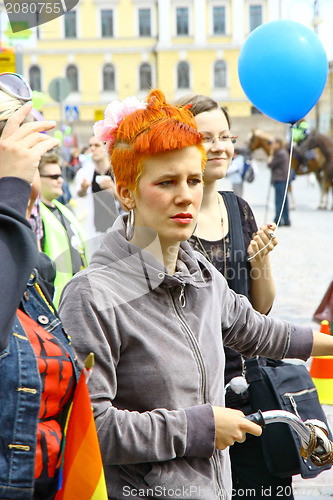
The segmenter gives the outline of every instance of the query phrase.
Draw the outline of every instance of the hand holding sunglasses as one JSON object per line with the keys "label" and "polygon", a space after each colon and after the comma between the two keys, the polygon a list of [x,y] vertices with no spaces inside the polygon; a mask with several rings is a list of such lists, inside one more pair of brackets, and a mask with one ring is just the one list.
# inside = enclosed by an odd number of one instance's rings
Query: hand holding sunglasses
{"label": "hand holding sunglasses", "polygon": [[41,156],[59,144],[59,140],[42,133],[55,127],[55,122],[51,121],[37,121],[21,124],[32,110],[32,103],[26,103],[14,113],[8,120],[3,130],[0,140],[0,177],[12,176],[21,178],[30,183],[33,181]]}

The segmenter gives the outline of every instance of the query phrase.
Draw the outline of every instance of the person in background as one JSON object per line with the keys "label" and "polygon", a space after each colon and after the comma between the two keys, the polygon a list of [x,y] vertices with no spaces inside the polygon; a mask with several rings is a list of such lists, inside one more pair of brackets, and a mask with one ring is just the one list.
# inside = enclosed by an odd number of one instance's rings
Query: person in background
{"label": "person in background", "polygon": [[293,139],[298,146],[310,135],[311,131],[309,123],[307,122],[305,118],[303,118],[303,119],[296,123],[296,124],[293,129]]}
{"label": "person in background", "polygon": [[245,159],[243,155],[241,154],[239,149],[235,148],[234,151],[233,158],[229,167],[225,174],[231,184],[232,189],[236,196],[242,197],[243,193],[243,176],[242,176],[244,169]]}
{"label": "person in background", "polygon": [[75,216],[71,210],[57,200],[62,191],[63,181],[60,163],[60,158],[55,152],[49,152],[42,156],[39,165],[39,170],[41,182],[41,193],[40,212],[43,225],[43,235],[40,241],[41,250],[47,254],[56,264],[55,290],[54,302],[57,306],[63,288],[72,276],[86,267],[88,262],[85,245],[85,238],[81,227]]}
{"label": "person in background", "polygon": [[279,222],[279,226],[290,226],[291,224],[289,214],[289,207],[287,191],[289,182],[288,176],[289,162],[289,154],[281,138],[274,138],[272,144],[267,166],[271,171],[271,180],[275,193],[275,213],[274,222],[277,223]]}
{"label": "person in background", "polygon": [[73,146],[70,150],[70,156],[68,164],[66,166],[68,181],[71,182],[73,181],[76,175],[77,171],[81,168],[80,157],[80,152],[78,147],[77,146]]}
{"label": "person in background", "polygon": [[46,259],[52,272],[52,265],[47,257],[38,250],[35,235],[28,221],[38,193],[38,165],[41,155],[58,145],[58,140],[43,133],[52,129],[56,123],[45,121],[33,121],[31,113],[31,89],[22,76],[12,73],[0,74],[0,274],[3,285],[0,290],[0,343],[1,361],[0,368],[2,408],[0,412],[0,498],[10,500],[54,500],[58,489],[59,464],[65,423],[72,399],[78,372],[73,351],[53,305],[43,279]]}
{"label": "person in background", "polygon": [[[203,143],[207,156],[207,161],[204,173],[204,195],[197,226],[189,241],[193,248],[203,254],[227,280],[231,289],[246,296],[257,311],[266,315],[270,310],[275,296],[275,285],[271,270],[269,254],[278,242],[274,235],[275,224],[267,224],[258,229],[252,210],[247,202],[233,193],[224,191],[218,192],[217,183],[226,176],[233,163],[235,139],[230,132],[231,121],[228,112],[210,97],[196,94],[182,97],[175,104],[189,107],[195,118],[198,129],[203,135]],[[275,486],[291,484],[291,477],[286,481],[272,476],[267,469],[261,449],[260,440],[249,437],[244,443],[236,443],[230,449],[233,484],[233,497],[237,499],[241,497],[243,492],[254,488],[258,499],[263,487],[269,485]],[[238,395],[231,390],[229,383],[235,377],[243,376],[245,369],[245,358],[233,349],[226,347],[225,385],[229,387],[226,393],[226,406],[237,409],[247,414],[252,412],[248,391]],[[244,156],[236,154],[236,159]]]}
{"label": "person in background", "polygon": [[[115,192],[115,186],[103,141],[98,140],[94,135],[89,138],[88,153],[86,156],[86,160],[82,162],[82,166],[76,175],[75,180],[76,192],[79,197],[83,198],[86,214],[85,225],[88,238],[89,256],[99,246],[100,236],[104,234],[112,225],[114,221],[119,215],[119,205]],[[78,204],[77,216],[82,210],[82,204]]]}
{"label": "person in background", "polygon": [[[95,135],[107,143],[119,197],[129,213],[119,217],[104,238],[87,269],[74,276],[62,293],[60,314],[81,362],[94,347],[96,357],[94,376],[88,380],[105,469],[109,497],[115,500],[126,498],[159,498],[164,491],[168,499],[231,499],[232,495],[228,446],[245,440],[248,433],[260,436],[261,428],[244,417],[243,412],[224,407],[224,360],[223,344],[238,350],[245,356],[263,355],[276,358],[291,357],[307,358],[312,354],[333,354],[333,337],[263,315],[254,310],[247,298],[230,290],[224,277],[203,255],[193,250],[187,241],[195,229],[203,194],[203,172],[206,162],[206,154],[193,116],[187,107],[178,108],[167,103],[161,90],[152,90],[145,103],[133,97],[108,104],[104,120],[95,124]],[[271,240],[265,229],[261,237],[251,240],[250,251]],[[230,135],[224,129],[223,144],[232,144]]]}

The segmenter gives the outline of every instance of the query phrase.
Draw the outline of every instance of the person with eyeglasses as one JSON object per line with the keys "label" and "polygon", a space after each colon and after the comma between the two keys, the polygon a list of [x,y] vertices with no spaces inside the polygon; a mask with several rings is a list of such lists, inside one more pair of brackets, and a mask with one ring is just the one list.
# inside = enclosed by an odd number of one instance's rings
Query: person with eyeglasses
{"label": "person with eyeglasses", "polygon": [[28,221],[39,190],[38,164],[42,155],[59,144],[58,140],[45,133],[54,128],[55,122],[33,120],[30,88],[21,75],[12,74],[0,75],[0,273],[2,285],[0,289],[0,398],[1,402],[0,421],[0,498],[10,500],[54,500],[58,489],[59,465],[65,425],[73,395],[78,374],[78,369],[70,341],[64,330],[49,293],[48,280],[44,272],[53,273],[52,263],[48,257],[38,250],[36,237]]}
{"label": "person with eyeglasses", "polygon": [[40,241],[41,249],[44,252],[55,262],[56,272],[54,283],[55,289],[53,300],[55,305],[58,305],[61,293],[66,283],[79,271],[87,267],[88,261],[85,242],[86,238],[80,224],[76,217],[70,209],[56,199],[62,194],[63,179],[60,164],[60,157],[54,152],[49,152],[42,156],[39,165],[39,170],[41,182],[41,197],[40,210],[43,226],[43,235]]}
{"label": "person with eyeglasses", "polygon": [[[249,298],[253,308],[263,314],[267,314],[271,309],[275,295],[275,286],[270,264],[269,255],[278,242],[274,234],[276,226],[274,222],[258,227],[253,212],[248,202],[231,191],[218,191],[218,182],[227,175],[234,155],[234,145],[237,139],[230,131],[231,122],[228,112],[209,96],[197,94],[184,96],[176,101],[177,106],[188,106],[195,118],[198,129],[203,135],[203,143],[207,156],[207,160],[204,173],[204,194],[196,228],[189,241],[193,248],[205,256],[225,277],[231,289]],[[247,489],[255,488],[258,499],[265,485],[291,485],[291,478],[281,480],[271,475],[267,469],[261,450],[260,440],[248,438],[244,444],[237,443],[230,448],[230,454],[233,478],[234,498],[238,500]],[[226,392],[226,406],[241,410],[247,414],[253,412],[250,406],[248,390],[238,395],[231,389],[230,382],[233,378],[244,375],[245,358],[233,349],[225,347],[226,358],[225,383],[228,388]]]}
{"label": "person with eyeglasses", "polygon": [[[106,235],[87,268],[74,276],[65,287],[60,304],[60,316],[72,340],[81,364],[92,349],[95,353],[94,375],[88,382],[102,454],[109,499],[144,498],[232,500],[234,491],[231,484],[229,453],[235,442],[242,442],[251,434],[259,437],[262,428],[245,418],[243,411],[225,407],[224,373],[225,363],[223,345],[235,348],[245,356],[265,355],[273,358],[294,357],[307,358],[311,355],[333,354],[333,337],[306,328],[268,317],[255,311],[246,297],[232,291],[221,273],[200,253],[192,249],[187,241],[195,229],[203,194],[203,173],[207,157],[194,117],[186,106],[178,108],[168,103],[160,90],[151,90],[145,102],[134,97],[110,103],[105,112],[105,119],[95,124],[94,131],[101,141],[106,141],[119,196],[129,212],[119,217]],[[223,130],[225,145],[230,149],[231,135],[225,125],[213,133],[214,139]]]}

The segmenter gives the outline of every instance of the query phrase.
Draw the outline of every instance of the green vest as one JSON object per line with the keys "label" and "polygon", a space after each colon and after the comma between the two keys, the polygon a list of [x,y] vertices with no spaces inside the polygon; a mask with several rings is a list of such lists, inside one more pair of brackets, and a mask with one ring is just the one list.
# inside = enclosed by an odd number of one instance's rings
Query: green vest
{"label": "green vest", "polygon": [[[56,263],[56,274],[54,283],[55,289],[53,300],[56,307],[58,307],[61,293],[64,287],[73,276],[73,269],[71,257],[70,244],[66,229],[59,220],[41,201],[40,206],[40,212],[43,223],[44,237],[44,246],[43,251]],[[51,201],[69,222],[73,231],[75,234],[79,243],[78,251],[84,264],[82,269],[88,265],[86,255],[86,251],[83,234],[75,217],[71,210],[56,200]]]}
{"label": "green vest", "polygon": [[307,136],[308,135],[307,132],[309,128],[309,124],[305,121],[302,121],[294,128],[293,133],[293,140],[298,144],[304,140]]}

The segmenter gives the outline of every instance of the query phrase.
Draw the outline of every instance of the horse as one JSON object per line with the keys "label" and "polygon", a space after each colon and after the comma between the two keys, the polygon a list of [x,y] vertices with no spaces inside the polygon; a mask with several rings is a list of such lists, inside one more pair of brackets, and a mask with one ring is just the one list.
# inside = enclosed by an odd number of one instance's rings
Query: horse
{"label": "horse", "polygon": [[333,185],[333,140],[327,136],[319,133],[313,130],[308,137],[302,142],[299,148],[302,155],[303,154],[314,149],[319,148],[324,158],[324,162],[322,168],[326,173],[328,178]]}
{"label": "horse", "polygon": [[[296,175],[305,175],[313,172],[317,180],[320,190],[320,200],[318,209],[327,209],[329,191],[333,184],[333,179],[328,172],[330,171],[328,167],[331,163],[326,160],[325,154],[321,147],[320,137],[311,137],[313,133],[312,132],[304,142],[308,141],[307,145],[301,147],[295,145],[291,160],[291,167],[294,171]],[[273,140],[273,136],[257,129],[251,131],[249,139],[249,150],[253,151],[261,148],[269,156]],[[327,156],[331,160],[329,147],[326,144]],[[333,140],[332,142],[332,166],[333,168]],[[311,150],[311,155],[307,155],[306,152]],[[320,136],[322,134],[316,134],[316,136]],[[304,160],[306,157],[306,163]]]}

